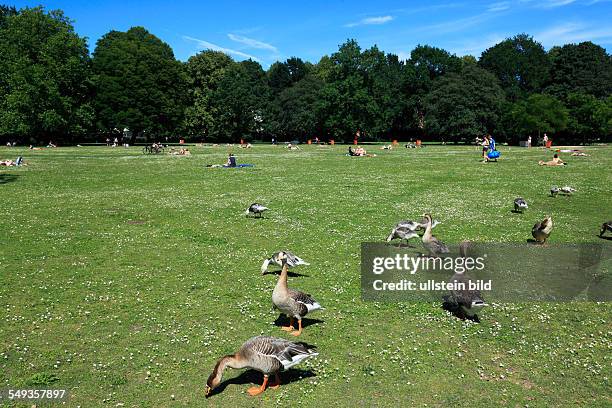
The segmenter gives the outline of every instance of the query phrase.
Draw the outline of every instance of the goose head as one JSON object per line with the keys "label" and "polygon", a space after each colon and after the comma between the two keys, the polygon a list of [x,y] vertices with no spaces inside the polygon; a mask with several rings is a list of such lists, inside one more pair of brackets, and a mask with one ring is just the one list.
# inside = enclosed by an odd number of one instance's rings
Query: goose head
{"label": "goose head", "polygon": [[216,378],[218,373],[214,372],[212,372],[208,379],[205,390],[205,395],[207,399],[211,394],[214,389],[221,383],[220,379]]}

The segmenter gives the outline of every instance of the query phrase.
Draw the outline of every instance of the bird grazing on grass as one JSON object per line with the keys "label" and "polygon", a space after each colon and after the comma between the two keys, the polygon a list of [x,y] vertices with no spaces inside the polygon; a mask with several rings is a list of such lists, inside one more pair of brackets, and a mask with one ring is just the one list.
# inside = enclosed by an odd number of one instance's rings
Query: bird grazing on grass
{"label": "bird grazing on grass", "polygon": [[602,238],[606,231],[607,232],[612,232],[612,220],[605,222],[602,224],[599,236]]}
{"label": "bird grazing on grass", "polygon": [[449,253],[449,248],[441,241],[432,235],[432,218],[430,214],[424,214],[426,221],[426,226],[425,231],[422,237],[423,246],[424,246],[431,256],[437,256],[444,253]]}
{"label": "bird grazing on grass", "polygon": [[385,241],[389,242],[395,239],[399,239],[399,245],[401,245],[401,241],[404,240],[408,241],[413,238],[420,238],[413,228],[412,230],[409,225],[404,225],[406,224],[398,223],[393,229],[390,234]]}
{"label": "bird grazing on grass", "polygon": [[526,209],[528,208],[527,202],[521,197],[519,197],[514,200],[514,208],[515,212],[521,212],[521,213]]}
{"label": "bird grazing on grass", "polygon": [[[469,319],[479,323],[480,321],[478,314],[487,304],[484,300],[479,290],[470,288],[469,284],[471,279],[467,276],[465,271],[460,272],[456,272],[448,282],[453,284],[453,288],[448,296],[444,296],[444,302],[443,307],[448,310],[461,319]],[[471,241],[464,241],[460,243],[459,248],[461,258],[467,258],[467,252],[471,245]]]}
{"label": "bird grazing on grass", "polygon": [[560,189],[560,192],[566,195],[571,195],[575,192],[578,191],[574,188],[569,186],[565,186]]}
{"label": "bird grazing on grass", "polygon": [[573,193],[577,191],[575,188],[568,186],[561,187],[561,188],[555,186],[550,189],[551,196],[555,197],[558,195],[556,194],[561,194],[569,196],[573,194]]}
{"label": "bird grazing on grass", "polygon": [[[400,246],[401,244],[401,240],[408,240],[413,238],[418,237],[417,231],[422,231],[426,230],[427,222],[426,218],[424,218],[419,222],[408,220],[401,221],[395,225],[393,229],[385,241],[389,242],[395,239],[400,239]],[[432,220],[432,228],[435,228],[440,222],[437,220]]]}
{"label": "bird grazing on grass", "polygon": [[299,257],[288,251],[281,251],[275,253],[269,258],[265,259],[262,265],[261,270],[262,274],[265,274],[270,263],[272,263],[282,267],[283,266],[281,256],[284,254],[286,257],[288,267],[293,267],[301,265],[309,266],[310,264]]}
{"label": "bird grazing on grass", "polygon": [[464,273],[456,272],[448,282],[454,284],[453,288],[450,292],[450,295],[445,297],[445,307],[462,319],[467,318],[476,322],[480,322],[478,314],[482,309],[488,305],[483,298],[480,291],[475,289],[469,289],[470,278]]}
{"label": "bird grazing on grass", "polygon": [[535,224],[532,229],[532,235],[536,242],[541,243],[539,244],[544,244],[548,238],[552,230],[553,226],[553,221],[551,216],[546,216],[544,220]]}
{"label": "bird grazing on grass", "polygon": [[[288,326],[281,328],[295,336],[299,336],[302,332],[302,318],[308,313],[319,309],[323,310],[320,304],[313,299],[309,294],[288,288],[287,282],[288,268],[287,255],[282,253],[278,255],[283,265],[281,273],[272,294],[273,305],[283,313],[289,317],[290,321]],[[296,318],[298,321],[298,330],[294,331],[293,323]]]}
{"label": "bird grazing on grass", "polygon": [[261,386],[248,388],[247,393],[252,396],[263,393],[268,386],[269,376],[273,374],[275,378],[273,384],[269,385],[270,388],[278,388],[280,384],[279,371],[284,371],[306,359],[318,355],[315,347],[302,342],[292,342],[284,339],[265,336],[256,336],[245,342],[235,354],[227,355],[219,359],[207,381],[206,392],[206,397],[210,396],[212,392],[221,382],[223,373],[226,368],[242,369],[249,368],[263,373],[263,382]]}
{"label": "bird grazing on grass", "polygon": [[256,217],[263,217],[263,212],[268,210],[270,209],[258,203],[253,203],[246,209],[245,213],[247,216],[252,215]]}

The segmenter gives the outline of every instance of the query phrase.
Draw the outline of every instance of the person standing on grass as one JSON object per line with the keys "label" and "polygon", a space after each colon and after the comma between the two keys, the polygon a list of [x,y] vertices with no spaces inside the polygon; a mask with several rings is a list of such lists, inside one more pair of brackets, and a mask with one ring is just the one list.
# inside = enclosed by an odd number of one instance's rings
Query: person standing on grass
{"label": "person standing on grass", "polygon": [[532,137],[530,135],[527,140],[527,147],[530,148],[531,148],[532,141]]}
{"label": "person standing on grass", "polygon": [[484,136],[481,146],[482,144],[482,157],[483,161],[487,161],[487,152],[489,148],[489,146],[490,140],[489,142],[490,134],[489,136],[488,134]]}
{"label": "person standing on grass", "polygon": [[546,133],[544,133],[543,140],[543,146],[546,147],[547,147],[548,137]]}

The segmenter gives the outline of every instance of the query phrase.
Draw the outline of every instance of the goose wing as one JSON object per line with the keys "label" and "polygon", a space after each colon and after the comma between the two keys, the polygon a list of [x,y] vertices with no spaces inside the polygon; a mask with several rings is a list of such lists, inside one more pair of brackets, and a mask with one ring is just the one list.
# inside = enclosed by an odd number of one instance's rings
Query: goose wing
{"label": "goose wing", "polygon": [[410,231],[415,231],[422,226],[422,224],[415,221],[409,220],[403,220],[396,224],[395,229],[402,228],[402,229],[406,229]]}
{"label": "goose wing", "polygon": [[522,197],[519,197],[515,199],[514,203],[519,207],[527,207],[527,203],[526,202]]}
{"label": "goose wing", "polygon": [[289,266],[293,267],[299,265],[310,265],[310,264],[294,254],[288,251],[284,252],[287,256],[287,262]]}
{"label": "goose wing", "polygon": [[309,294],[300,291],[289,289],[289,297],[295,301],[299,305],[300,309],[300,315],[303,316],[308,312],[320,309],[323,309],[319,303]]}
{"label": "goose wing", "polygon": [[484,304],[484,300],[479,290],[471,290],[467,289],[469,286],[469,278],[464,274],[455,274],[450,280],[449,282],[454,283],[458,283],[463,284],[465,289],[455,289],[451,291],[451,298],[457,305],[466,307],[471,308],[474,303],[479,304]]}
{"label": "goose wing", "polygon": [[532,230],[532,234],[534,234],[542,230],[543,228],[543,224],[542,222],[538,222],[533,226]]}
{"label": "goose wing", "polygon": [[269,357],[278,360],[285,370],[298,363],[305,358],[318,355],[315,347],[301,342],[292,342],[284,339],[267,336],[258,336],[248,341],[243,347],[248,346],[251,351],[262,357]]}
{"label": "goose wing", "polygon": [[448,253],[450,252],[448,246],[434,236],[430,238],[432,239],[427,242],[423,242],[424,245],[435,253]]}

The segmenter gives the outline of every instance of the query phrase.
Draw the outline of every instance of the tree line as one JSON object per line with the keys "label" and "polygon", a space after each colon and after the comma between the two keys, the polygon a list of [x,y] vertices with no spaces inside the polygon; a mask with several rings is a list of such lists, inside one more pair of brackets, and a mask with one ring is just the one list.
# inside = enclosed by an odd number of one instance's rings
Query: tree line
{"label": "tree line", "polygon": [[45,143],[50,140],[65,144],[96,140],[122,135],[125,128],[131,130],[131,141],[182,137],[191,141],[234,142],[241,140],[303,140],[317,137],[322,140],[351,141],[359,131],[360,140],[416,139],[467,142],[488,133],[511,143],[548,133],[561,142],[588,143],[609,141],[612,130],[612,58],[604,48],[589,41],[546,49],[529,35],[521,34],[505,40],[484,51],[478,60],[471,56],[459,57],[437,47],[419,44],[405,61],[374,46],[363,50],[355,40],[347,40],[333,54],[324,56],[315,64],[294,57],[274,63],[266,70],[252,59],[238,62],[220,51],[204,50],[183,62],[177,61],[170,46],[142,27],[134,27],[125,32],[111,30],[99,39],[91,56],[86,39],[75,33],[71,20],[60,10],[0,6],[0,137],[4,142]]}

